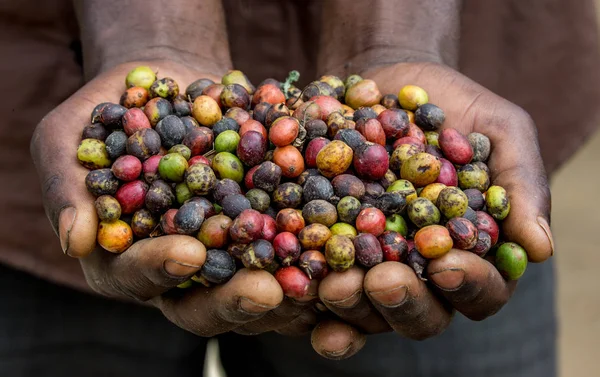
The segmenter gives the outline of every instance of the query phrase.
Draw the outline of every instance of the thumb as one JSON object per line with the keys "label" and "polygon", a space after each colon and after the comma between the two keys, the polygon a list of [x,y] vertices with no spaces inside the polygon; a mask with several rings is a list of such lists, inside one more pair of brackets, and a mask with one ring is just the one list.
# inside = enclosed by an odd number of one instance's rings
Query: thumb
{"label": "thumb", "polygon": [[[39,176],[42,187],[43,201],[46,213],[55,231],[59,237],[63,252],[74,257],[82,257],[91,253],[95,246],[98,222],[94,205],[94,198],[86,189],[85,180],[88,170],[79,164],[75,155],[80,140],[80,132],[69,126],[69,122],[60,122],[61,119],[78,119],[74,114],[64,114],[66,102],[42,120],[36,129],[30,144],[30,151]],[[67,100],[73,102],[78,100]]]}

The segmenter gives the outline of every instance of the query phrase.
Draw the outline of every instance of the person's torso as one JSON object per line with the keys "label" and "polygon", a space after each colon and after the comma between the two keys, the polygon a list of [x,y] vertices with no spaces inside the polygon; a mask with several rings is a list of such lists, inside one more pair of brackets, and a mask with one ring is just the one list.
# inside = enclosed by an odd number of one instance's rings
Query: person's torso
{"label": "person's torso", "polygon": [[[597,125],[598,111],[595,106],[600,98],[600,62],[593,1],[570,2],[559,0],[532,3],[515,0],[482,4],[476,0],[466,0],[463,6],[460,70],[472,79],[521,106],[531,114],[538,127],[542,152],[547,169],[553,170],[572,155]],[[76,51],[78,32],[70,0],[43,1],[22,0],[0,4],[0,18],[5,26],[0,38],[3,54],[0,64],[6,94],[0,104],[1,124],[0,137],[0,200],[3,210],[0,229],[0,261],[28,271],[37,270],[44,277],[59,281],[72,274],[80,274],[78,263],[64,256],[42,208],[38,179],[29,155],[29,140],[37,123],[45,114],[75,91],[84,82]],[[268,77],[284,80],[290,70],[295,69],[301,72],[301,83],[306,84],[317,75],[315,66],[320,24],[319,1],[277,0],[224,0],[232,56],[235,67],[244,71],[255,84]],[[48,267],[39,271],[40,265]]]}

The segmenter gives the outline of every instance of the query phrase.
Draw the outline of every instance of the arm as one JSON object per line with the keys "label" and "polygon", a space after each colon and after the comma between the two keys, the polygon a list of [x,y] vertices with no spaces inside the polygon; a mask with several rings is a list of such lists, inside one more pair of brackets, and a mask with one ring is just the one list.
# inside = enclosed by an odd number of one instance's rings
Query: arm
{"label": "arm", "polygon": [[116,65],[130,61],[145,61],[168,60],[212,74],[218,75],[231,66],[224,13],[220,0],[195,1],[191,0],[155,1],[133,0],[128,1],[112,0],[75,0],[74,4],[80,26],[83,49],[85,74],[88,79]]}
{"label": "arm", "polygon": [[461,0],[436,0],[422,1],[400,0],[380,0],[347,2],[343,0],[331,0],[323,4],[322,25],[318,64],[320,72],[326,72],[344,77],[353,73],[361,73],[367,69],[402,62],[414,62],[431,61],[441,63],[456,68],[458,61],[458,47],[460,31],[460,18]]}

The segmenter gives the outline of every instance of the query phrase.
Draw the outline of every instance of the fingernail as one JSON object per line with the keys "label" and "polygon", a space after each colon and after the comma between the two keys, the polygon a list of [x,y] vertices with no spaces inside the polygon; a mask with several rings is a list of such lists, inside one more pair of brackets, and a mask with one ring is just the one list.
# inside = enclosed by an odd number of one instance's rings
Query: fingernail
{"label": "fingernail", "polygon": [[163,266],[166,273],[172,276],[177,277],[183,277],[188,276],[198,271],[202,267],[195,265],[181,262],[171,259],[165,261]]}
{"label": "fingernail", "polygon": [[400,306],[404,303],[408,295],[408,288],[405,284],[394,288],[378,291],[368,291],[370,297],[378,302],[380,305],[391,308]]}
{"label": "fingernail", "polygon": [[273,306],[262,304],[257,303],[250,299],[242,296],[239,300],[239,310],[248,314],[261,314],[274,309],[278,306]]}
{"label": "fingernail", "polygon": [[465,278],[465,273],[463,269],[450,268],[442,271],[430,273],[430,277],[433,281],[440,289],[448,291],[455,290],[461,287],[464,282]]}
{"label": "fingernail", "polygon": [[336,351],[323,351],[323,352],[328,358],[335,359],[342,357],[349,352],[353,344],[349,344],[346,348]]}
{"label": "fingernail", "polygon": [[358,290],[350,296],[340,300],[328,300],[324,299],[323,302],[324,301],[333,306],[341,308],[348,309],[353,307],[357,305],[362,295],[362,290]]}
{"label": "fingernail", "polygon": [[70,233],[73,227],[76,217],[76,209],[73,207],[67,207],[61,211],[59,218],[59,236],[61,247],[64,253],[68,255],[69,241]]}
{"label": "fingernail", "polygon": [[546,219],[541,216],[537,218],[538,225],[539,224],[544,231],[545,232],[550,244],[551,250],[551,255],[555,254],[554,253],[554,249],[555,249],[553,237],[550,227]]}

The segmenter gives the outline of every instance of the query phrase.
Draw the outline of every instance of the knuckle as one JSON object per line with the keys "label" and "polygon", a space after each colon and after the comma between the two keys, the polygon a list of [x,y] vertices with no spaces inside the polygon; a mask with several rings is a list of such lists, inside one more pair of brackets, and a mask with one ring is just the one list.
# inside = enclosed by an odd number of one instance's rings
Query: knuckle
{"label": "knuckle", "polygon": [[65,187],[65,180],[61,172],[53,163],[57,155],[56,151],[52,151],[48,144],[49,139],[53,133],[52,128],[54,115],[52,111],[40,121],[33,132],[30,142],[30,154],[37,171],[40,181],[42,197],[47,214],[53,224],[57,224],[59,211],[65,206],[62,199],[63,191]]}
{"label": "knuckle", "polygon": [[530,113],[523,108],[514,104],[510,104],[510,112],[511,116],[510,119],[510,123],[513,127],[517,127],[522,130],[529,134],[537,141],[537,129],[534,121]]}
{"label": "knuckle", "polygon": [[42,198],[44,208],[47,216],[55,230],[59,228],[58,227],[60,212],[68,205],[63,198],[62,191],[64,188],[64,179],[62,175],[57,173],[58,174],[53,174],[41,182]]}
{"label": "knuckle", "polygon": [[532,117],[525,109],[511,102],[504,100],[492,101],[493,105],[491,104],[487,107],[491,109],[489,116],[491,123],[494,124],[494,133],[495,133],[505,136],[513,136],[517,134],[521,135],[525,134],[526,137],[535,139],[537,143],[537,130]]}
{"label": "knuckle", "polygon": [[477,284],[469,283],[464,286],[457,295],[455,295],[453,300],[462,313],[470,319],[474,321],[480,321],[494,315],[503,308],[509,299],[509,294],[504,293],[500,290],[494,294],[490,294],[489,290]]}
{"label": "knuckle", "polygon": [[515,113],[518,120],[518,124],[531,136],[531,139],[535,141],[535,146],[539,154],[538,135],[538,130],[534,120],[530,113],[524,109],[516,105]]}
{"label": "knuckle", "polygon": [[62,177],[57,174],[51,176],[42,182],[42,195],[43,205],[47,216],[55,230],[58,229],[59,214],[65,206],[60,204],[58,200],[59,196],[59,189],[62,185]]}
{"label": "knuckle", "polygon": [[142,302],[146,302],[152,298],[143,296],[138,293],[144,291],[139,289],[138,284],[132,284],[129,280],[125,282],[121,279],[109,273],[106,264],[101,261],[96,263],[92,262],[87,262],[83,264],[83,267],[85,278],[90,288],[96,293],[102,296],[121,299],[127,299]]}
{"label": "knuckle", "polygon": [[48,199],[54,199],[59,193],[61,188],[64,181],[63,177],[60,173],[56,173],[49,176],[49,177],[42,181],[42,194],[45,200]]}
{"label": "knuckle", "polygon": [[528,124],[533,124],[533,120],[530,114],[522,107],[518,105],[511,102],[509,102],[508,105],[508,110],[510,114],[512,114],[514,118],[519,120],[521,122],[530,123]]}
{"label": "knuckle", "polygon": [[515,116],[519,119],[521,123],[528,127],[528,128],[535,129],[535,123],[530,113],[520,106],[514,105],[514,110]]}
{"label": "knuckle", "polygon": [[483,288],[480,282],[475,282],[466,280],[460,288],[455,291],[451,293],[452,297],[452,301],[456,304],[463,305],[468,305],[479,302],[484,298],[485,293]]}
{"label": "knuckle", "polygon": [[89,287],[97,294],[108,297],[114,297],[116,296],[112,285],[108,281],[107,277],[96,269],[89,269],[84,267],[84,272],[86,281]]}
{"label": "knuckle", "polygon": [[115,279],[109,279],[109,283],[110,283],[113,291],[118,293],[121,297],[125,297],[141,302],[145,302],[154,297],[148,294],[143,293],[148,291],[148,285],[140,279],[129,279],[125,282],[116,281]]}

